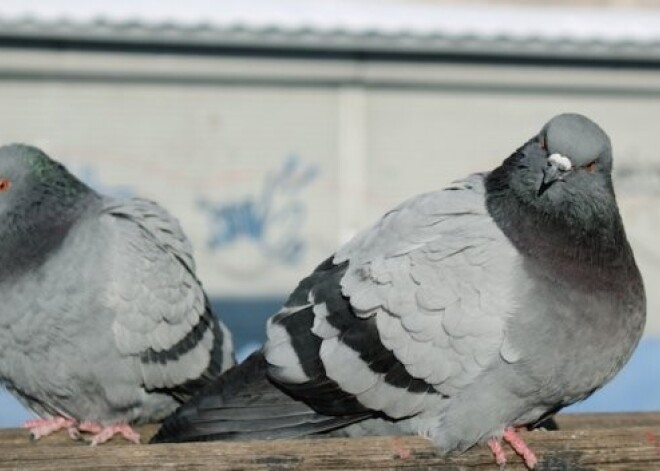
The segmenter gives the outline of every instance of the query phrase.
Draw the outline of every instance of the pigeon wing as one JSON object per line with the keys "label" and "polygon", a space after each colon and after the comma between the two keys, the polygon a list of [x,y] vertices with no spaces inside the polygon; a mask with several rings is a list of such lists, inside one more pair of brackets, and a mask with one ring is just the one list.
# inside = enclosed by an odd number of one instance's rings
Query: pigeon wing
{"label": "pigeon wing", "polygon": [[103,210],[115,235],[115,248],[116,272],[111,280],[119,286],[107,291],[115,296],[111,303],[117,307],[113,328],[116,345],[122,355],[135,357],[146,389],[162,389],[182,393],[183,398],[196,389],[195,383],[210,379],[234,364],[231,336],[225,327],[213,317],[208,300],[196,275],[191,245],[176,219],[156,203],[143,199],[136,198],[127,200],[109,202]]}
{"label": "pigeon wing", "polygon": [[485,208],[483,175],[474,175],[444,190],[415,197],[387,214],[373,227],[355,237],[300,284],[282,310],[269,320],[266,353],[272,379],[319,411],[331,414],[359,413],[368,410],[382,412],[393,418],[411,416],[426,408],[428,400],[456,394],[500,356],[510,361],[515,360],[515,353],[506,343],[505,329],[507,318],[512,315],[512,280],[519,258],[514,248],[493,222]]}

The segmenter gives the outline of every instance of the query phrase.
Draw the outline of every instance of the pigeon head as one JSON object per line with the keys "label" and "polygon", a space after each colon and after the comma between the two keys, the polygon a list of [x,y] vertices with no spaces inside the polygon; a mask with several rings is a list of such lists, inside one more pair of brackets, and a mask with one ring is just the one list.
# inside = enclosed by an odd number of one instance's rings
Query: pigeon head
{"label": "pigeon head", "polygon": [[[587,117],[577,114],[561,114],[551,119],[538,134],[528,141],[487,177],[487,203],[489,211],[497,223],[518,246],[529,253],[538,253],[558,247],[573,256],[578,252],[592,258],[592,251],[597,250],[605,256],[618,249],[625,236],[614,194],[611,177],[612,165],[612,153],[610,139],[601,128]],[[545,254],[553,257],[557,254]]]}
{"label": "pigeon head", "polygon": [[515,164],[515,170],[511,168],[510,177],[511,188],[524,202],[552,213],[553,208],[563,210],[567,204],[571,204],[583,198],[588,200],[601,199],[605,193],[614,196],[611,181],[612,159],[611,143],[608,136],[597,124],[584,116],[577,114],[562,114],[551,119],[542,129],[539,134],[526,143],[513,157],[511,164]]}
{"label": "pigeon head", "polygon": [[14,254],[13,260],[20,258],[20,253],[38,253],[61,240],[71,226],[88,205],[91,200],[96,199],[95,193],[66,170],[64,166],[53,160],[37,148],[25,145],[14,144],[0,147],[0,226],[0,245],[2,254]]}
{"label": "pigeon head", "polygon": [[612,167],[612,153],[610,140],[606,133],[594,122],[579,114],[563,114],[554,118],[545,125],[538,137],[538,143],[548,154],[538,192],[540,196],[556,183],[560,183],[554,191],[561,191],[561,182],[569,182],[574,186],[578,186],[588,189],[592,189],[593,185],[600,185],[611,188],[610,178]]}
{"label": "pigeon head", "polygon": [[490,174],[488,183],[491,194],[515,198],[520,204],[549,217],[585,222],[603,217],[608,210],[617,210],[611,178],[612,164],[612,153],[610,139],[600,127],[585,116],[567,113],[554,117],[533,137]]}
{"label": "pigeon head", "polygon": [[44,206],[51,212],[65,211],[73,206],[92,191],[74,176],[62,165],[49,157],[39,149],[26,145],[14,144],[0,147],[0,216],[20,212],[22,217],[27,218],[40,215]]}

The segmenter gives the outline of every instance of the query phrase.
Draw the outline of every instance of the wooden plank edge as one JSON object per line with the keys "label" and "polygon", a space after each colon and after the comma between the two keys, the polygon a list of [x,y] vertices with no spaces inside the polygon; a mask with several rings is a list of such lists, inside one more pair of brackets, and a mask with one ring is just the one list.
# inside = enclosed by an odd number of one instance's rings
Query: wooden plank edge
{"label": "wooden plank edge", "polygon": [[[237,442],[219,442],[141,446],[66,447],[54,445],[2,447],[0,454],[0,469],[44,470],[49,469],[96,469],[115,470],[128,468],[142,470],[162,469],[195,470],[207,469],[224,471],[233,470],[346,470],[369,469],[380,470],[433,469],[449,471],[496,469],[487,447],[479,446],[461,455],[443,458],[426,439],[415,437],[365,437],[361,438],[338,438]],[[540,459],[538,470],[560,469],[566,471],[617,470],[660,470],[660,425],[603,429],[524,432],[524,437]],[[505,447],[509,461],[508,470],[524,470],[522,462],[511,450]]]}

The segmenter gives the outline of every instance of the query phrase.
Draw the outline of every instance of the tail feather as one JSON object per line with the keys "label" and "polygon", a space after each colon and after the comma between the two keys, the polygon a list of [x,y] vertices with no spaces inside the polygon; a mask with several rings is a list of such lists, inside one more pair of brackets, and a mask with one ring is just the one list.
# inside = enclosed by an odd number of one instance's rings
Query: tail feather
{"label": "tail feather", "polygon": [[344,426],[365,419],[368,415],[332,416],[319,414],[304,403],[291,397],[272,384],[267,377],[267,364],[262,352],[256,352],[241,364],[234,367],[210,384],[163,422],[162,427],[150,442],[159,443],[198,441],[293,438],[318,433],[331,431]]}

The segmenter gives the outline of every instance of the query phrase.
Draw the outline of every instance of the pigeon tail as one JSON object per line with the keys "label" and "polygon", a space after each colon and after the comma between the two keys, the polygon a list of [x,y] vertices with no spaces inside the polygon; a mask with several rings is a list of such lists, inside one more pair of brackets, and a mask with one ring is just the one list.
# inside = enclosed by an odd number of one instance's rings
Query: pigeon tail
{"label": "pigeon tail", "polygon": [[254,353],[242,363],[229,370],[165,420],[157,434],[152,438],[151,443],[164,443],[198,441],[293,438],[323,432],[327,432],[364,419],[363,415],[341,416],[321,415],[301,401],[294,399],[275,386],[267,377],[267,363],[262,352],[258,351]]}

